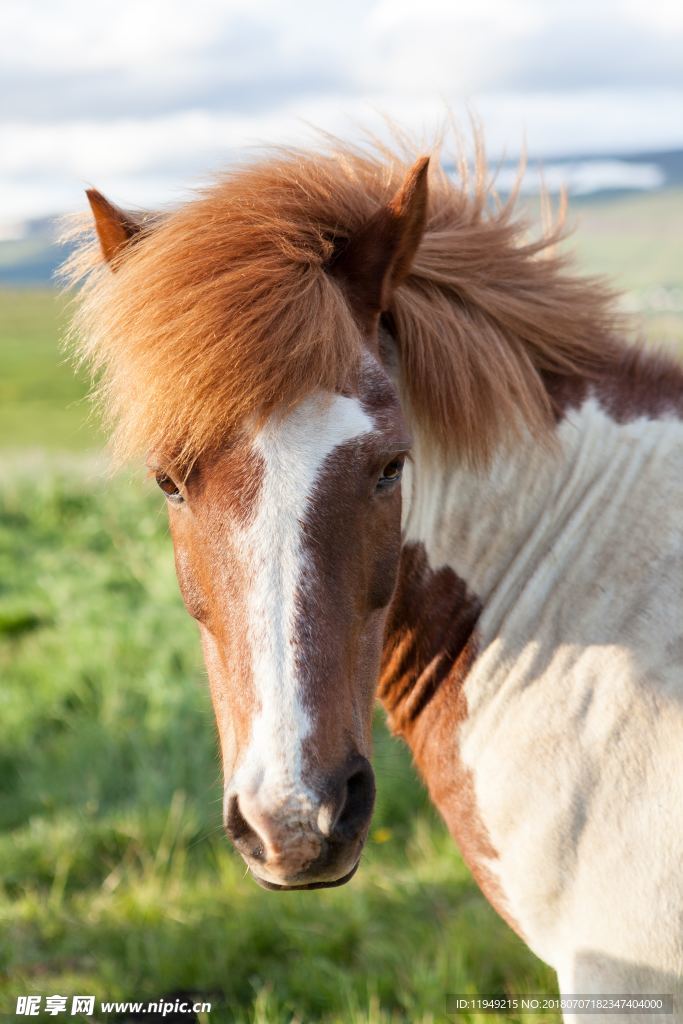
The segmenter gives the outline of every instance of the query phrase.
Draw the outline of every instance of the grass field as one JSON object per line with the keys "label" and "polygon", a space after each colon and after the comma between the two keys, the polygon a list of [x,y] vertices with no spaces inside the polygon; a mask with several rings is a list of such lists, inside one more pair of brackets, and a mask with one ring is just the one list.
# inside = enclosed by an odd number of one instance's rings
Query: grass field
{"label": "grass field", "polygon": [[82,375],[76,374],[59,347],[59,339],[62,335],[68,318],[68,302],[53,290],[0,290],[0,448],[31,447],[54,451],[91,449],[101,443],[95,421],[85,401],[86,384]]}
{"label": "grass field", "polygon": [[[194,626],[178,598],[162,499],[140,474],[106,477],[98,436],[83,402],[84,384],[60,358],[56,342],[64,304],[50,292],[0,293],[0,1015],[12,1013],[17,995],[91,994],[104,999],[155,999],[181,991],[201,994],[219,1006],[209,1020],[259,1024],[426,1024],[444,1021],[447,993],[555,992],[554,977],[503,924],[480,895],[415,777],[406,753],[377,722],[378,807],[362,868],[350,885],[339,890],[276,895],[258,890],[221,834],[219,774],[213,721]],[[683,264],[676,249],[683,227],[683,197],[672,194],[582,207],[585,229],[578,243],[583,264],[618,275],[653,336],[683,343]],[[541,1024],[545,1017],[506,1017]]]}

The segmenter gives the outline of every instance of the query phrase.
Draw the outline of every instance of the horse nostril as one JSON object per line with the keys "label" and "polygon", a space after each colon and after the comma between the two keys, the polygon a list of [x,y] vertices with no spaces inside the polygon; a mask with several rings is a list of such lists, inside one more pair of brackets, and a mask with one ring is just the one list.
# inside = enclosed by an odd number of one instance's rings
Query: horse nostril
{"label": "horse nostril", "polygon": [[225,830],[228,836],[240,853],[246,854],[255,860],[262,862],[265,858],[265,852],[263,843],[258,834],[245,818],[240,810],[238,796],[234,794],[229,800],[225,823]]}
{"label": "horse nostril", "polygon": [[374,805],[375,795],[375,787],[374,774],[369,762],[365,761],[360,767],[356,766],[346,781],[344,802],[334,826],[334,837],[341,839],[353,839],[368,825]]}

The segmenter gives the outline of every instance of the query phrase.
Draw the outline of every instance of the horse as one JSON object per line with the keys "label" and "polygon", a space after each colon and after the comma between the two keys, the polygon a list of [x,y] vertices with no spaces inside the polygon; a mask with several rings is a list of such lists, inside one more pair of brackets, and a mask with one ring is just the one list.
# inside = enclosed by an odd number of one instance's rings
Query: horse
{"label": "horse", "polygon": [[143,458],[166,497],[180,591],[201,636],[224,768],[224,828],[256,881],[269,890],[316,889],[345,884],[358,869],[376,794],[371,758],[371,720],[377,695],[393,731],[407,743],[427,788],[486,898],[535,953],[556,970],[561,993],[673,993],[683,1021],[683,617],[683,369],[672,357],[629,341],[613,292],[602,280],[580,276],[561,246],[562,224],[531,234],[515,195],[500,200],[480,155],[474,174],[462,160],[458,179],[428,155],[334,142],[309,149],[279,149],[241,163],[172,211],[130,213],[89,189],[93,226],[68,266],[72,281],[81,281],[74,331],[79,353],[92,367],[116,459]]}

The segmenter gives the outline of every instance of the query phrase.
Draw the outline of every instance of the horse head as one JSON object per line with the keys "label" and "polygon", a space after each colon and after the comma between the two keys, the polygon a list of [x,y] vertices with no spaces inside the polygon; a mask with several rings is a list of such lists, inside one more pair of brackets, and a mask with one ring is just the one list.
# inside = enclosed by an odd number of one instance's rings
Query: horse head
{"label": "horse head", "polygon": [[[401,546],[401,474],[412,442],[381,335],[380,318],[409,269],[423,232],[427,206],[427,158],[413,165],[395,195],[349,237],[334,240],[324,269],[356,326],[360,354],[353,373],[338,389],[314,388],[293,405],[243,417],[220,446],[202,453],[183,469],[164,451],[151,451],[148,461],[167,500],[179,585],[188,610],[199,624],[224,765],[224,825],[257,882],[272,889],[313,888],[343,884],[356,870],[372,816],[376,784],[370,762],[372,715],[387,613],[396,584]],[[120,270],[138,237],[139,223],[96,193],[89,194],[102,251],[114,270]]]}

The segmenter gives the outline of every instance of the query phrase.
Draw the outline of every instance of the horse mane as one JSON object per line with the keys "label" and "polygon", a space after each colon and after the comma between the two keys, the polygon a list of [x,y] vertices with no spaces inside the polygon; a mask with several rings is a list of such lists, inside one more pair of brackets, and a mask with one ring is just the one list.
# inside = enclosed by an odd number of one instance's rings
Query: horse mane
{"label": "horse mane", "polygon": [[[235,168],[174,211],[144,219],[141,234],[112,271],[103,264],[93,232],[86,232],[63,272],[70,283],[81,283],[73,329],[76,350],[98,379],[96,389],[119,459],[150,450],[188,465],[200,454],[226,442],[248,417],[262,418],[276,410],[288,410],[315,388],[334,390],[348,386],[361,358],[362,340],[341,289],[326,269],[339,243],[352,235],[395,193],[416,153],[405,146],[355,148],[334,140],[317,152],[278,148],[254,163]],[[410,274],[394,294],[388,320],[398,344],[403,386],[410,412],[433,439],[435,450],[477,464],[485,461],[501,441],[527,430],[548,437],[554,415],[543,374],[589,378],[602,372],[620,325],[613,294],[600,280],[577,275],[557,244],[564,236],[561,222],[532,239],[513,195],[502,204],[489,180],[483,148],[478,144],[474,171],[461,159],[458,183],[432,160],[427,227]]]}

